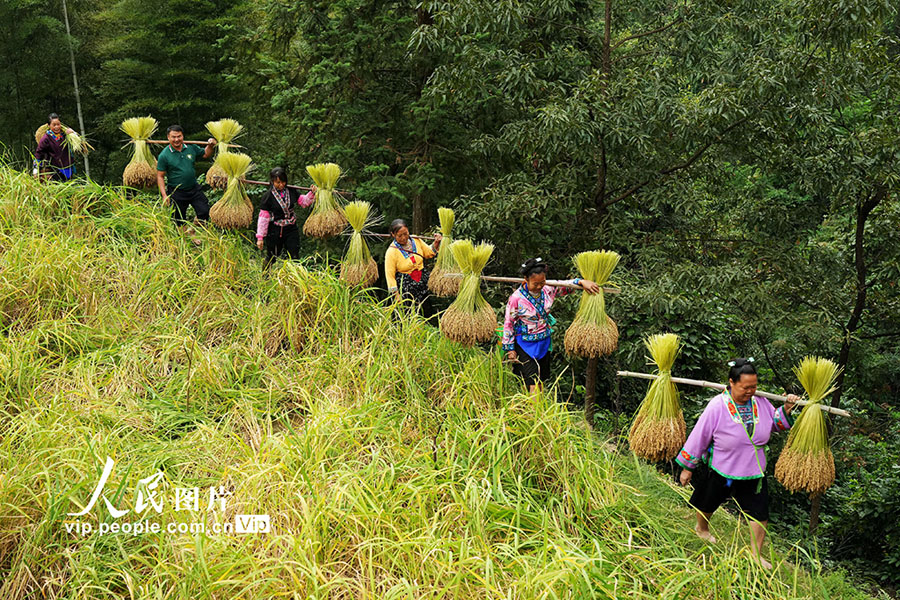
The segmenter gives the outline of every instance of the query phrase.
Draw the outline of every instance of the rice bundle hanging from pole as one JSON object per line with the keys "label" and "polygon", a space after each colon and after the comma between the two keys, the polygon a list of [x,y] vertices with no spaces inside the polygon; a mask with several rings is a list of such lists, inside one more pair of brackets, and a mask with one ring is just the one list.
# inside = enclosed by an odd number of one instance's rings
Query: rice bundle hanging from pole
{"label": "rice bundle hanging from pole", "polygon": [[809,396],[809,403],[803,409],[790,431],[789,436],[776,464],[775,471],[776,479],[790,491],[823,492],[833,484],[835,477],[834,457],[828,443],[826,424],[820,401],[835,390],[834,383],[839,373],[838,365],[827,359],[808,355],[793,371]]}
{"label": "rice bundle hanging from pole", "polygon": [[312,237],[325,238],[338,234],[347,226],[348,222],[334,195],[334,190],[341,173],[340,167],[333,163],[320,163],[306,167],[317,188],[315,203],[312,210],[303,227],[304,234]]}
{"label": "rice bundle hanging from pole", "polygon": [[158,126],[156,119],[149,117],[136,117],[124,120],[119,128],[131,138],[132,154],[131,159],[123,173],[123,184],[128,187],[143,188],[151,188],[157,184],[156,162],[148,146],[147,141],[155,132]]}
{"label": "rice bundle hanging from pole", "polygon": [[672,459],[684,444],[686,437],[686,429],[677,389],[671,378],[671,369],[681,346],[679,336],[670,333],[650,336],[643,341],[658,369],[658,378],[653,380],[646,395],[639,408],[629,434],[629,444],[632,451],[637,455],[651,462],[659,462]]}
{"label": "rice bundle hanging from pole", "polygon": [[441,332],[449,338],[467,346],[491,340],[494,335],[497,323],[497,318],[494,310],[483,297],[480,290],[481,274],[495,247],[487,243],[481,243],[476,247],[470,240],[458,240],[451,245],[450,249],[463,274],[457,297],[441,318],[440,323]]}
{"label": "rice bundle hanging from pole", "polygon": [[[576,315],[565,336],[565,350],[570,354],[592,358],[596,358],[612,353],[618,346],[618,329],[615,323],[606,313],[604,295],[602,291],[596,294],[582,294]],[[582,277],[595,282],[601,287],[607,283],[612,272],[619,261],[620,257],[617,253],[609,251],[587,251],[575,256],[574,261]]]}
{"label": "rice bundle hanging from pole", "polygon": [[441,207],[438,211],[442,239],[435,265],[429,277],[428,288],[435,295],[441,297],[449,297],[458,294],[461,283],[460,269],[450,248],[453,242],[452,237],[452,231],[455,220],[455,214],[452,209]]}
{"label": "rice bundle hanging from pole", "polygon": [[210,209],[210,220],[215,224],[224,228],[245,228],[251,226],[253,214],[253,206],[248,197],[242,180],[251,169],[251,159],[247,154],[230,152],[223,154],[219,157],[221,167],[228,177],[228,182],[222,196]]}
{"label": "rice bundle hanging from pole", "polygon": [[355,201],[346,205],[344,209],[345,214],[353,230],[347,252],[341,264],[340,279],[352,285],[358,285],[369,286],[378,280],[378,270],[369,248],[362,234],[363,230],[371,224],[370,216],[371,204],[365,201]]}
{"label": "rice bundle hanging from pole", "polygon": [[233,119],[222,119],[217,121],[211,121],[206,123],[206,129],[217,141],[215,161],[206,174],[205,181],[214,189],[222,190],[226,188],[228,181],[228,176],[222,168],[219,161],[219,157],[229,152],[229,144],[243,132],[243,126]]}

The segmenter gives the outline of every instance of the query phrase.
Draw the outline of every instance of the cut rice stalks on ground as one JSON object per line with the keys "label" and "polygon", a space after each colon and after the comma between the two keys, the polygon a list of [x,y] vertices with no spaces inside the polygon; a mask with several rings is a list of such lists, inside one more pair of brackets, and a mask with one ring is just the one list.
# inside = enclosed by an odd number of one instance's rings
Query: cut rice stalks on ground
{"label": "cut rice stalks on ground", "polygon": [[[594,358],[609,355],[618,347],[618,329],[615,323],[606,313],[604,295],[602,291],[596,294],[583,293],[576,315],[565,336],[565,346],[566,352],[573,355]],[[593,281],[602,287],[609,284],[609,278],[620,258],[617,253],[609,251],[587,251],[575,256],[574,261],[582,278]]]}
{"label": "cut rice stalks on ground", "polygon": [[638,410],[629,433],[629,444],[632,451],[638,456],[652,462],[660,462],[672,459],[684,444],[686,437],[686,427],[677,389],[671,378],[671,369],[682,345],[677,335],[669,333],[650,336],[644,342],[657,369],[658,378],[652,381],[648,391]]}
{"label": "cut rice stalks on ground", "polygon": [[450,248],[453,242],[452,231],[455,221],[455,214],[452,209],[441,207],[438,211],[442,239],[435,265],[429,277],[428,288],[435,295],[441,297],[451,297],[458,294],[462,280],[459,266]]}
{"label": "cut rice stalks on ground", "polygon": [[130,187],[146,189],[154,187],[157,181],[156,161],[146,141],[154,134],[158,126],[156,119],[149,117],[136,117],[124,120],[119,128],[131,137],[131,148],[132,152],[131,159],[123,173],[123,185]]}
{"label": "cut rice stalks on ground", "polygon": [[222,119],[217,121],[211,121],[206,123],[206,129],[217,141],[215,161],[206,174],[205,180],[207,184],[214,189],[223,190],[227,187],[228,177],[221,165],[219,160],[221,156],[229,152],[229,144],[243,132],[243,126],[237,121],[233,119]]}
{"label": "cut rice stalks on ground", "polygon": [[347,219],[334,194],[334,190],[341,175],[340,167],[333,163],[320,163],[307,166],[307,171],[312,178],[317,188],[315,202],[312,211],[303,226],[303,231],[305,235],[324,239],[339,234],[344,230],[348,223]]}
{"label": "cut rice stalks on ground", "polygon": [[808,355],[794,371],[809,397],[809,403],[803,409],[790,431],[789,436],[776,464],[775,471],[776,479],[792,492],[801,491],[811,493],[824,492],[833,484],[835,477],[834,457],[829,446],[827,427],[821,405],[823,398],[835,391],[835,382],[840,371],[835,363],[827,359]]}
{"label": "cut rice stalks on ground", "polygon": [[363,235],[363,231],[374,223],[375,219],[371,218],[371,203],[363,201],[355,201],[345,205],[344,212],[353,230],[347,252],[341,264],[340,279],[351,285],[371,286],[378,280],[378,269]]}
{"label": "cut rice stalks on ground", "polygon": [[219,227],[226,228],[245,228],[251,226],[253,214],[253,206],[248,197],[242,180],[251,169],[251,159],[247,154],[230,152],[220,155],[220,164],[229,179],[225,191],[220,199],[210,208],[210,220]]}
{"label": "cut rice stalks on ground", "polygon": [[487,243],[481,243],[476,247],[470,240],[460,240],[453,243],[450,247],[452,253],[463,274],[458,296],[440,319],[440,331],[450,339],[470,347],[477,343],[490,341],[494,335],[497,324],[496,313],[483,297],[480,290],[481,273],[491,256],[494,246]]}

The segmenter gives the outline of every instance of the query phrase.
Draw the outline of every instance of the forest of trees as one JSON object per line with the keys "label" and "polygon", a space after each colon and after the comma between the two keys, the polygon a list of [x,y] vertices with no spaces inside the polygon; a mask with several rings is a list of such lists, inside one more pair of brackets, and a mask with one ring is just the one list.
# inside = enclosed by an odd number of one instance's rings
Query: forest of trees
{"label": "forest of trees", "polygon": [[[890,0],[552,0],[425,2],[358,0],[67,0],[72,37],[66,35],[62,0],[0,0],[1,44],[6,63],[0,73],[0,136],[8,163],[30,169],[35,130],[51,111],[78,129],[69,44],[73,47],[94,180],[118,183],[126,160],[119,124],[124,118],[147,115],[184,126],[188,137],[202,135],[205,122],[231,116],[246,126],[241,141],[263,173],[280,164],[298,180],[305,164],[333,160],[346,172],[341,185],[374,205],[387,220],[405,216],[420,233],[434,226],[439,205],[456,209],[458,235],[497,243],[490,273],[511,275],[525,258],[542,255],[562,278],[571,272],[569,257],[582,250],[610,249],[624,257],[613,278],[625,291],[609,303],[623,336],[619,351],[602,368],[597,391],[603,418],[622,426],[642,396],[643,383],[615,381],[615,368],[644,367],[643,336],[665,330],[680,334],[686,346],[675,367],[683,376],[722,380],[727,358],[755,355],[767,386],[797,391],[791,367],[808,353],[831,357],[845,370],[830,403],[852,411],[854,418],[831,421],[838,482],[822,498],[793,497],[773,484],[773,527],[807,539],[825,561],[889,588],[900,585],[900,77],[900,7]],[[700,413],[702,395],[685,407],[689,419]],[[566,304],[557,316],[566,323],[575,308]]]}

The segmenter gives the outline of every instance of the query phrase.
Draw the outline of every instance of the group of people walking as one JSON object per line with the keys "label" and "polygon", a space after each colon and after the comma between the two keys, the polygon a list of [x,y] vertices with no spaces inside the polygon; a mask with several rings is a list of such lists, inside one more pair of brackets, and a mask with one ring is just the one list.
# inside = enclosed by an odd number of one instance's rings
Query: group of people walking
{"label": "group of people walking", "polygon": [[[764,566],[771,566],[760,554],[769,517],[765,449],[773,433],[788,430],[793,423],[792,411],[799,397],[790,394],[785,405],[777,410],[767,399],[756,395],[757,373],[752,358],[730,361],[727,390],[710,400],[675,461],[681,466],[680,483],[694,487],[689,503],[697,510],[695,533],[705,540],[716,542],[708,527],[711,515],[730,497],[750,520],[752,555]],[[550,312],[556,301],[574,289],[546,284],[550,265],[540,257],[527,260],[521,266],[522,281],[507,299],[501,343],[507,357],[529,391],[538,391],[551,379],[552,329],[556,321]],[[165,205],[173,205],[173,221],[190,232],[186,210],[192,206],[198,223],[209,219],[209,203],[196,177],[195,162],[211,157],[217,141],[211,137],[205,145],[185,145],[183,129],[175,124],[167,129],[168,144],[157,158],[157,185]],[[436,256],[443,238],[437,233],[432,244],[412,235],[406,222],[398,218],[389,225],[391,240],[384,257],[387,291],[396,301],[409,303],[429,317],[433,312],[428,287],[429,272],[426,262]],[[311,206],[315,200],[315,185],[305,195],[288,186],[287,172],[279,167],[269,173],[269,187],[261,200],[256,232],[257,248],[266,251],[265,269],[279,257],[299,258],[300,234],[296,210]],[[75,162],[62,141],[71,130],[64,130],[57,114],[50,114],[48,128],[35,153],[35,173],[62,182],[72,177]],[[590,294],[601,293],[601,286],[584,278],[565,280]]]}

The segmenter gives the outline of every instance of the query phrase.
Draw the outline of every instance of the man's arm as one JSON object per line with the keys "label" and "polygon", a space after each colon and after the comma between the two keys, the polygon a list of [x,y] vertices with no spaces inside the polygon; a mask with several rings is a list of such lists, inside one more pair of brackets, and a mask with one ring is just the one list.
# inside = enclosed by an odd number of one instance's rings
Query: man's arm
{"label": "man's arm", "polygon": [[203,159],[208,159],[212,154],[217,142],[216,142],[215,138],[209,138],[203,154]]}
{"label": "man's arm", "polygon": [[169,198],[166,192],[165,177],[165,171],[157,170],[157,182],[161,197],[165,206],[169,206]]}

